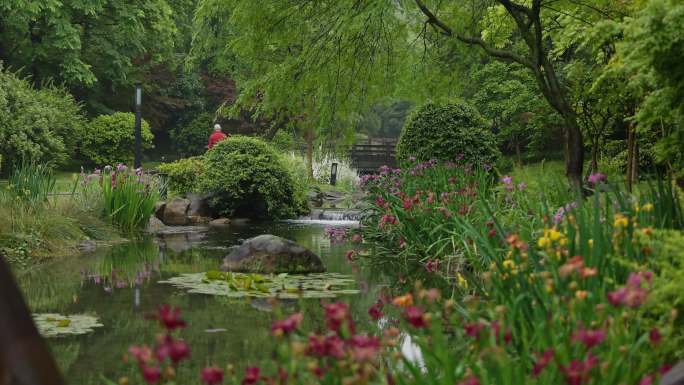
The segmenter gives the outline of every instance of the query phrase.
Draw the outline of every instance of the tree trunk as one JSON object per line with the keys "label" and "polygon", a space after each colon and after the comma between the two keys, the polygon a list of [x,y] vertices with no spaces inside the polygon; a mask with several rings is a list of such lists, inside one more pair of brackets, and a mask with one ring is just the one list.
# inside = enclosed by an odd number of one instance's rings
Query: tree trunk
{"label": "tree trunk", "polygon": [[307,168],[307,173],[309,180],[314,180],[313,167],[313,147],[314,137],[313,130],[309,129],[305,134],[306,142],[306,146]]}
{"label": "tree trunk", "polygon": [[564,117],[566,124],[566,175],[574,188],[580,189],[582,185],[583,168],[584,158],[584,145],[581,131],[576,118],[573,113],[566,113]]}
{"label": "tree trunk", "polygon": [[38,332],[33,322],[31,314],[15,281],[9,266],[4,258],[0,255],[0,385],[62,385],[64,382],[55,362],[45,342]]}

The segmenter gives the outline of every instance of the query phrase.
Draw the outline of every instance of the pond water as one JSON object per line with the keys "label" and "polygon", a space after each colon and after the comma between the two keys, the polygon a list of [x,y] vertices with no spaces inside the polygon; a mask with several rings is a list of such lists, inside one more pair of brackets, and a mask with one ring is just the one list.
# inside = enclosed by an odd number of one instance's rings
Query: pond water
{"label": "pond water", "polygon": [[[155,335],[160,333],[156,323],[144,318],[163,303],[179,306],[189,326],[178,333],[191,347],[191,360],[182,364],[177,383],[199,383],[199,369],[209,364],[234,364],[237,370],[271,357],[276,341],[270,334],[270,326],[275,316],[267,300],[259,299],[232,299],[190,293],[157,282],[184,273],[196,273],[218,268],[228,248],[256,235],[268,233],[294,240],[320,255],[329,272],[348,274],[354,276],[359,294],[339,297],[351,306],[360,329],[367,327],[370,321],[366,310],[375,302],[381,284],[368,273],[357,269],[347,262],[345,254],[350,245],[343,243],[332,244],[325,234],[326,223],[303,222],[255,224],[218,229],[200,228],[175,228],[173,232],[128,243],[102,248],[91,254],[58,261],[20,276],[19,280],[33,312],[69,314],[88,313],[97,316],[104,325],[90,334],[49,339],[50,346],[69,384],[103,384],[103,377],[115,381],[124,375],[139,379],[135,366],[121,359],[131,344],[154,344]],[[283,303],[283,312],[287,314],[302,310],[305,314],[304,330],[320,330],[324,328],[323,312],[320,307],[320,300],[311,299]]]}

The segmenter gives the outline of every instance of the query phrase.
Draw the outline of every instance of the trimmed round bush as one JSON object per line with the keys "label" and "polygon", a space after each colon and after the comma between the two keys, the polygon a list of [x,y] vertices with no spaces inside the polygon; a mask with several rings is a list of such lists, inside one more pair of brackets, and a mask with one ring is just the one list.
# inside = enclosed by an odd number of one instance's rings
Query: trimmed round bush
{"label": "trimmed round bush", "polygon": [[304,203],[298,197],[292,175],[286,168],[275,150],[265,142],[259,139],[237,135],[220,142],[204,155],[205,167],[200,183],[200,190],[211,194],[211,204],[221,215],[256,218],[290,218],[300,213]]}
{"label": "trimmed round bush", "polygon": [[435,159],[445,161],[460,161],[475,165],[495,165],[500,156],[495,136],[488,128],[485,120],[474,107],[462,102],[452,104],[440,105],[430,103],[423,106],[410,115],[402,130],[397,146],[397,156],[400,161],[406,161],[413,157],[420,161]]}
{"label": "trimmed round bush", "polygon": [[[91,163],[98,166],[113,165],[119,163],[132,163],[134,158],[135,132],[134,128],[135,124],[135,115],[131,113],[118,112],[110,115],[100,115],[91,121],[81,143],[81,154]],[[142,147],[143,150],[152,148],[153,135],[147,122],[143,119],[141,127]]]}
{"label": "trimmed round bush", "polygon": [[187,124],[178,127],[171,132],[171,138],[175,149],[179,151],[182,156],[192,156],[199,155],[205,152],[209,136],[213,130],[214,120],[212,114],[206,113],[202,113]]}
{"label": "trimmed round bush", "polygon": [[295,146],[295,141],[293,135],[289,132],[283,129],[281,129],[276,132],[274,136],[270,142],[272,146],[281,151],[285,152],[289,151],[293,151]]}

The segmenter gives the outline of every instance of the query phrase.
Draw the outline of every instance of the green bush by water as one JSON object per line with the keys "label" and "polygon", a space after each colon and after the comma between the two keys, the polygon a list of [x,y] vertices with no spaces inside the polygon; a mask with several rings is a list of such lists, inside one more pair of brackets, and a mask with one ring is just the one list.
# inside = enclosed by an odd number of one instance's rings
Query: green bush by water
{"label": "green bush by water", "polygon": [[167,186],[170,192],[181,195],[186,193],[199,191],[199,182],[204,172],[204,159],[200,156],[186,158],[170,163],[161,164],[156,169],[165,175],[167,182]]}
{"label": "green bush by water", "polygon": [[486,164],[495,165],[500,156],[496,139],[488,128],[485,120],[475,108],[463,102],[444,105],[426,104],[410,115],[403,128],[397,146],[397,156],[399,160],[405,161],[413,157],[420,161],[435,159],[445,161],[460,161],[481,166]]}
{"label": "green bush by water", "polygon": [[223,215],[231,216],[235,214],[256,217],[281,218],[290,218],[296,216],[306,204],[297,196],[292,174],[284,166],[275,150],[262,140],[241,136],[233,136],[219,143],[205,154],[205,170],[200,183],[200,190],[214,194],[211,200],[214,207]]}
{"label": "green bush by water", "polygon": [[[87,133],[83,136],[80,151],[87,161],[96,166],[115,165],[119,163],[132,163],[134,156],[135,133],[134,135],[135,114],[129,113],[118,112],[110,115],[101,115],[91,121],[88,125]],[[152,148],[153,135],[147,122],[143,120],[141,129],[143,150]]]}

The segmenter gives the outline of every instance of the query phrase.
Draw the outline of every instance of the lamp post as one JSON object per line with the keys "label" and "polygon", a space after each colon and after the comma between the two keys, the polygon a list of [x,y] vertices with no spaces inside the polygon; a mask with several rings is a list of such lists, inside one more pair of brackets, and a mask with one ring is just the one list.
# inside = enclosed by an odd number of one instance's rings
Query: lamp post
{"label": "lamp post", "polygon": [[337,172],[337,168],[338,164],[336,163],[332,163],[331,170],[330,184],[334,186],[335,184],[336,186]]}
{"label": "lamp post", "polygon": [[141,167],[142,161],[142,156],[141,147],[142,143],[141,132],[141,114],[142,92],[142,87],[140,83],[136,83],[135,86],[135,157],[134,166],[137,170],[137,168]]}

